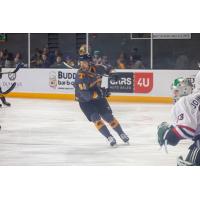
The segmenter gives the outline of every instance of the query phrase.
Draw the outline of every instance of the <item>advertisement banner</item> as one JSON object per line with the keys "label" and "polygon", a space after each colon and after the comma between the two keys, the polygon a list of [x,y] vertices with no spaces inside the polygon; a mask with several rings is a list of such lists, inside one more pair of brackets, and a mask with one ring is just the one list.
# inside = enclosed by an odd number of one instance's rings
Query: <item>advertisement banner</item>
{"label": "advertisement banner", "polygon": [[[199,70],[118,70],[109,78],[104,80],[104,86],[108,85],[113,96],[138,96],[161,97],[171,97],[171,92],[170,87],[174,79],[181,77],[186,78],[190,78],[194,84],[194,78],[198,71]],[[26,93],[32,93],[65,94],[74,94],[74,88],[73,86],[77,70],[75,69],[20,69],[16,74],[12,74],[12,73],[4,75],[0,81],[0,85],[3,91],[7,90],[11,86],[13,82],[16,82],[16,86],[13,92]],[[13,71],[13,69],[3,69],[3,71]],[[108,84],[105,83],[108,82]]]}
{"label": "advertisement banner", "polygon": [[[4,88],[3,90],[7,89],[14,82],[18,83],[17,84],[15,90],[15,92],[20,92],[41,93],[74,93],[74,89],[73,85],[75,78],[75,77],[77,70],[75,69],[21,69],[16,73],[18,74],[9,74],[3,75],[3,76],[0,83],[2,88]],[[13,71],[13,69],[4,69],[4,71]]]}
{"label": "advertisement banner", "polygon": [[153,86],[153,73],[151,72],[131,72],[127,73],[123,72],[119,72],[117,73],[113,73],[111,77],[109,79],[109,88],[111,92],[118,93],[148,93],[152,90]]}
{"label": "advertisement banner", "polygon": [[134,80],[134,93],[150,93],[153,87],[153,73],[151,72],[135,72],[134,74],[133,72]]}
{"label": "advertisement banner", "polygon": [[111,77],[109,77],[109,85],[108,83],[109,90],[110,92],[123,93],[132,93],[133,91],[133,73],[123,73],[125,72],[121,73],[119,72],[117,73],[113,73]]}
{"label": "advertisement banner", "polygon": [[74,82],[76,74],[76,71],[71,71],[73,70],[68,71],[64,70],[51,70],[53,71],[49,71],[49,86],[54,89],[57,90],[74,90]]}

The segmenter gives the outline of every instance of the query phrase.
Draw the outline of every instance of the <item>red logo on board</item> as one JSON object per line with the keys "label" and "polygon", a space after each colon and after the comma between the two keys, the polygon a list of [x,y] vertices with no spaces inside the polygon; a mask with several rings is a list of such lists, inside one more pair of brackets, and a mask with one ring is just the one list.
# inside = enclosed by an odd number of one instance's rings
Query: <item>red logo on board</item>
{"label": "red logo on board", "polygon": [[153,86],[153,73],[147,72],[148,73],[142,72],[136,72],[133,74],[134,82],[134,93],[148,93],[152,90]]}

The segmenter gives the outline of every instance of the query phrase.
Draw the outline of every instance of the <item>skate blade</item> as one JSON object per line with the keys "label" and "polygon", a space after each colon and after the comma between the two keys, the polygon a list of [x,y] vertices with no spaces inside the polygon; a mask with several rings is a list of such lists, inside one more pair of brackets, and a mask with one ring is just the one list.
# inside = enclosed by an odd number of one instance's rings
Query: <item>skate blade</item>
{"label": "skate blade", "polygon": [[129,141],[123,143],[126,145],[130,145]]}
{"label": "skate blade", "polygon": [[117,148],[119,146],[116,144],[114,145],[111,146],[110,144],[111,149],[112,148]]}

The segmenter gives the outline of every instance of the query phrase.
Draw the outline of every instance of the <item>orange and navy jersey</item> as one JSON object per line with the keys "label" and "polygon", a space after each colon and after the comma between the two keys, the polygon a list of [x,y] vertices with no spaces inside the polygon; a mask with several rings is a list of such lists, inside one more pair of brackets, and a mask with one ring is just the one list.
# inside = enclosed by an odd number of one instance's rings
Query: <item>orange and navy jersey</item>
{"label": "orange and navy jersey", "polygon": [[[85,72],[81,70],[78,70],[75,80],[74,86],[75,88],[75,97],[77,101],[83,102],[87,102],[98,98],[98,88],[97,86],[98,80],[96,76],[92,74]],[[95,72],[90,71],[93,73]]]}

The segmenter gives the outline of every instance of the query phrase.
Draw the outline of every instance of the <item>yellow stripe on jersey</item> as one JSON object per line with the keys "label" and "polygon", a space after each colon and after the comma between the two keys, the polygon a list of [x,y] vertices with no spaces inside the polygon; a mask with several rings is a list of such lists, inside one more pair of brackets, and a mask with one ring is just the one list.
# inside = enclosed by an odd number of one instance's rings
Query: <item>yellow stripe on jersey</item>
{"label": "yellow stripe on jersey", "polygon": [[81,90],[83,90],[83,84],[79,84],[80,91]]}
{"label": "yellow stripe on jersey", "polygon": [[79,73],[79,78],[82,79],[86,76],[85,75],[84,73]]}
{"label": "yellow stripe on jersey", "polygon": [[86,90],[86,85],[84,83],[80,83],[79,86],[80,90]]}
{"label": "yellow stripe on jersey", "polygon": [[95,99],[99,96],[98,95],[96,91],[94,91],[93,94],[92,98]]}
{"label": "yellow stripe on jersey", "polygon": [[86,89],[86,84],[85,83],[81,84],[83,85],[83,89],[86,90],[87,88]]}

